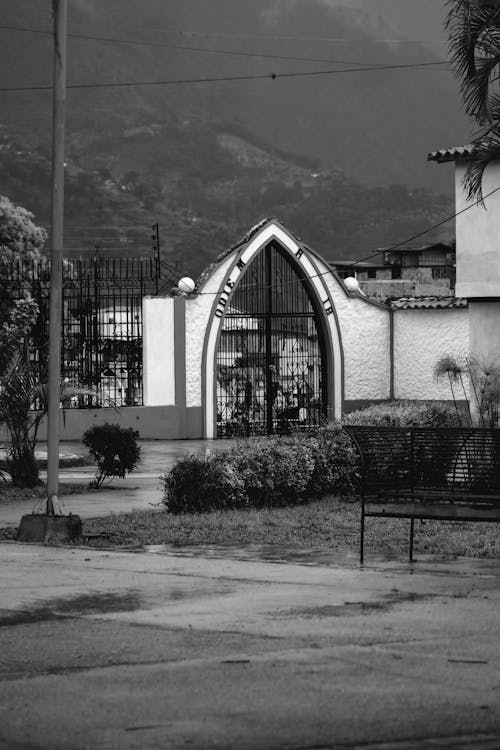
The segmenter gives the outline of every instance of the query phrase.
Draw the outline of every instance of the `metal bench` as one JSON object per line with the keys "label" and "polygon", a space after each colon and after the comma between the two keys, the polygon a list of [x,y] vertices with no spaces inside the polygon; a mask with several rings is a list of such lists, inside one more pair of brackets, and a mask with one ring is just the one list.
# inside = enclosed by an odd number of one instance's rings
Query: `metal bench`
{"label": "metal bench", "polygon": [[365,426],[344,426],[357,448],[360,460],[361,533],[360,538],[360,562],[364,560],[364,542],[365,520],[367,516],[410,519],[409,560],[413,560],[414,519],[430,519],[454,521],[500,521],[500,429],[466,428],[416,428]]}

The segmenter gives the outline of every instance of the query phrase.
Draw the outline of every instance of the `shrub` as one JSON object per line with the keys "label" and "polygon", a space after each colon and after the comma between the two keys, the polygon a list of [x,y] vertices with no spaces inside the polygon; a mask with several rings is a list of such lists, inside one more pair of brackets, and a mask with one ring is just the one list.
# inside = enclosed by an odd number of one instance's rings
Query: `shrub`
{"label": "shrub", "polygon": [[344,423],[348,425],[362,425],[408,427],[460,427],[460,418],[452,407],[446,404],[423,402],[394,401],[381,404],[375,404],[365,409],[353,412],[344,416]]}
{"label": "shrub", "polygon": [[330,493],[344,494],[352,488],[355,475],[356,457],[349,437],[339,427],[332,431],[324,429],[312,433],[298,434],[288,438],[272,439],[256,443],[241,442],[229,450],[206,457],[191,456],[178,462],[164,478],[165,497],[164,502],[170,513],[192,512],[243,507],[275,507],[306,502]]}
{"label": "shrub", "polygon": [[140,458],[140,447],[137,443],[138,433],[131,428],[124,428],[117,424],[106,423],[102,425],[96,425],[85,432],[83,436],[83,443],[89,450],[97,462],[97,469],[96,476],[90,486],[99,488],[107,478],[119,477],[123,478],[128,473],[133,471]]}
{"label": "shrub", "polygon": [[356,485],[358,460],[357,453],[350,438],[342,429],[339,424],[331,428],[322,428],[296,436],[298,441],[306,440],[313,455],[314,467],[308,486],[308,494],[312,497],[322,497],[327,494],[346,495],[350,494]]}
{"label": "shrub", "polygon": [[296,503],[303,499],[307,491],[308,484],[314,468],[314,460],[309,446],[294,444],[286,440],[272,439],[256,446],[242,445],[233,449],[228,456],[238,475],[242,479],[249,505],[253,507],[273,507]]}
{"label": "shrub", "polygon": [[203,457],[194,455],[188,456],[180,460],[175,464],[167,475],[163,477],[165,494],[164,503],[170,513],[177,514],[187,512],[198,512],[235,507],[245,504],[243,483],[227,458],[227,453],[213,456]]}

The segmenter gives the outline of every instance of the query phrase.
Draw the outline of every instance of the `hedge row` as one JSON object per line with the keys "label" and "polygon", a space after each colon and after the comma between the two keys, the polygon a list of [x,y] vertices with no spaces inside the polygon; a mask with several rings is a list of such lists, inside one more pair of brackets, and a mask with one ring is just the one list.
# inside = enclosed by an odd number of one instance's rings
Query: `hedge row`
{"label": "hedge row", "polygon": [[[311,432],[297,433],[289,437],[269,439],[256,442],[246,441],[229,450],[212,454],[207,457],[192,455],[180,460],[164,478],[164,503],[168,511],[174,514],[247,507],[276,507],[307,502],[331,494],[342,496],[352,493],[356,486],[358,457],[351,440],[339,424],[332,428],[323,428]],[[374,406],[347,415],[345,422],[349,424],[408,426],[458,426],[459,421],[453,409],[445,405],[393,402]]]}
{"label": "hedge row", "polygon": [[170,513],[197,512],[220,509],[255,507],[275,507],[306,502],[331,493],[345,495],[352,491],[356,478],[357,457],[350,439],[339,426],[332,430],[324,429],[284,438],[271,439],[254,443],[246,440],[227,451],[215,453],[206,457],[191,455],[179,461],[164,478],[165,506]]}
{"label": "hedge row", "polygon": [[395,401],[381,404],[376,404],[364,409],[346,414],[343,423],[353,425],[363,425],[405,427],[456,427],[461,426],[461,419],[456,409],[450,405],[437,402],[418,402]]}

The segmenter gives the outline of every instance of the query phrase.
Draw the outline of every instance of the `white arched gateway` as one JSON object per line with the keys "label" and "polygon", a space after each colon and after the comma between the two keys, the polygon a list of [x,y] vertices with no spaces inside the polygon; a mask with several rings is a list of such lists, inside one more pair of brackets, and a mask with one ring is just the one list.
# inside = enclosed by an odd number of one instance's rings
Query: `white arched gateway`
{"label": "white arched gateway", "polygon": [[202,286],[200,294],[213,294],[213,300],[204,343],[202,366],[205,437],[223,437],[237,435],[269,434],[286,431],[293,425],[316,425],[328,416],[340,417],[342,400],[342,346],[334,304],[314,253],[299,242],[277,222],[268,220],[255,229],[242,244],[225,256],[225,272],[216,292]]}
{"label": "white arched gateway", "polygon": [[447,384],[434,378],[434,364],[444,352],[460,359],[468,352],[468,312],[465,300],[402,300],[384,304],[369,299],[356,290],[348,289],[328,263],[274,219],[267,219],[252,229],[237,245],[220,255],[198,280],[195,291],[144,298],[143,308],[144,406],[138,411],[124,410],[124,418],[141,429],[141,436],[171,438],[208,438],[287,432],[293,425],[306,426],[341,418],[344,412],[389,399],[449,399]]}

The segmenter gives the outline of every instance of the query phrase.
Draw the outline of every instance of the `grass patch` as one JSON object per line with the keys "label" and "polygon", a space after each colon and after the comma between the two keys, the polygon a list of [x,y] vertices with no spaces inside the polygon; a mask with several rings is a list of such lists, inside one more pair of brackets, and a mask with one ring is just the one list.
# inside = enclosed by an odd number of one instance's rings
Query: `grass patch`
{"label": "grass patch", "polygon": [[[200,544],[288,544],[304,548],[321,547],[358,549],[360,518],[359,502],[328,498],[305,505],[281,508],[213,511],[208,513],[172,515],[164,511],[139,511],[83,522],[84,535],[92,535],[88,543],[92,546],[139,546],[163,544],[181,545]],[[500,558],[500,538],[497,525],[493,523],[427,521],[415,523],[414,552],[450,557],[459,556],[483,558]],[[369,518],[365,527],[365,549],[367,553],[408,556],[409,524],[407,520]]]}

